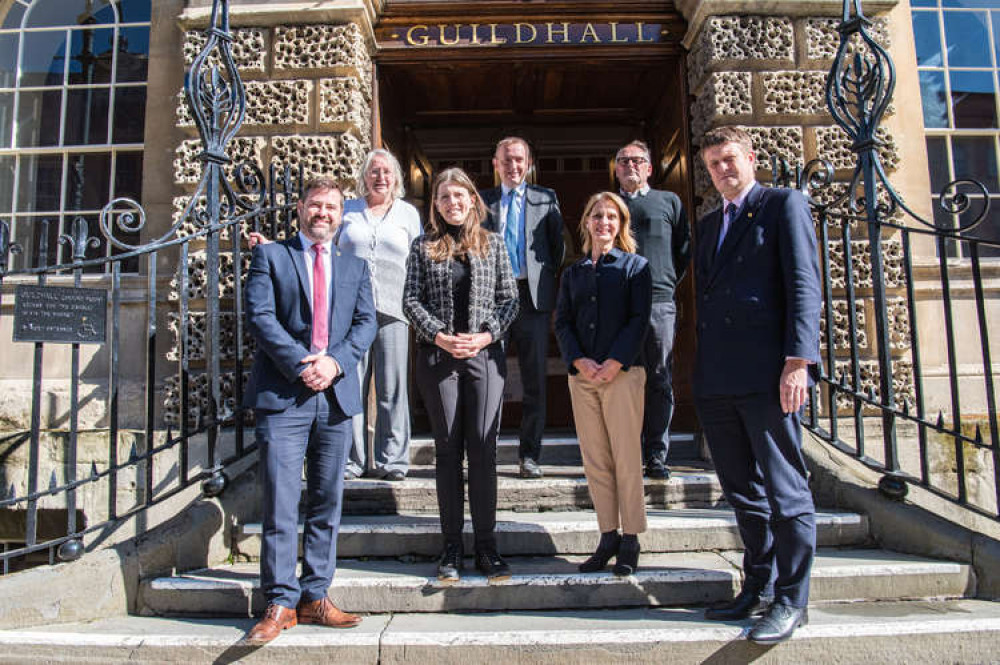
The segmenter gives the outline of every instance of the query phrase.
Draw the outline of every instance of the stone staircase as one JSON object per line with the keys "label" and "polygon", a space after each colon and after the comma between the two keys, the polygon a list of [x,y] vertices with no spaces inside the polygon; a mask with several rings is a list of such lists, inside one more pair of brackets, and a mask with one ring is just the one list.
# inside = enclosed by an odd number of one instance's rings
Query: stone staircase
{"label": "stone staircase", "polygon": [[813,569],[811,622],[785,644],[767,649],[741,640],[749,622],[705,622],[703,607],[730,598],[740,589],[741,545],[732,512],[724,505],[717,479],[689,437],[679,437],[672,450],[672,477],[667,481],[645,481],[650,529],[640,537],[643,549],[638,572],[629,578],[579,573],[575,567],[596,545],[596,525],[574,439],[546,440],[543,480],[520,480],[516,475],[516,443],[506,438],[500,446],[498,545],[515,573],[510,581],[491,585],[475,571],[469,557],[461,582],[446,587],[435,580],[435,559],[441,547],[433,477],[433,445],[426,439],[413,442],[411,476],[403,483],[363,479],[347,482],[337,573],[330,595],[341,608],[366,615],[361,627],[346,632],[299,625],[262,649],[241,646],[240,638],[263,608],[256,559],[260,546],[260,524],[234,525],[231,562],[141,581],[137,593],[142,616],[0,633],[0,663],[48,662],[59,663],[175,662],[204,663],[336,662],[343,663],[663,663],[949,662],[990,663],[1000,658],[1000,604],[975,599],[976,579],[971,566],[876,549],[866,515],[823,510],[817,515],[819,552]]}

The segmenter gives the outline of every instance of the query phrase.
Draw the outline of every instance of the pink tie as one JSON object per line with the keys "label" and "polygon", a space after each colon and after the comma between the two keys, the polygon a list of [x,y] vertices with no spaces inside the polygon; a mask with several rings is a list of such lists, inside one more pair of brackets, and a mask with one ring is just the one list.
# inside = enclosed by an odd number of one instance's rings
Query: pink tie
{"label": "pink tie", "polygon": [[312,246],[315,253],[313,276],[313,283],[312,296],[313,308],[311,350],[315,352],[327,349],[329,336],[328,329],[328,316],[327,285],[323,255],[326,251],[324,246],[317,243]]}

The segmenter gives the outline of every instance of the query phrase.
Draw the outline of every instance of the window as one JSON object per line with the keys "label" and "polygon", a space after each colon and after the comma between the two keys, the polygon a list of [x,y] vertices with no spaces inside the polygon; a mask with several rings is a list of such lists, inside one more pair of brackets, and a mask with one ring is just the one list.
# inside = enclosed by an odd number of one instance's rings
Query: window
{"label": "window", "polygon": [[[935,213],[941,220],[948,216],[939,206],[940,192],[949,181],[959,178],[973,178],[983,183],[990,193],[991,207],[988,219],[970,233],[971,237],[1000,240],[1000,171],[998,165],[1000,126],[998,119],[998,71],[1000,67],[1000,0],[911,0],[912,17]],[[982,246],[981,255],[1000,256],[1000,251]]]}
{"label": "window", "polygon": [[[102,238],[98,224],[99,210],[115,196],[140,200],[150,27],[150,0],[14,0],[0,24],[0,217],[11,226],[13,239],[24,246],[24,255],[12,257],[14,267],[36,264],[41,219],[49,219],[49,263],[71,261],[70,249],[54,242],[59,233],[67,233],[76,216],[88,220],[92,236]],[[103,244],[100,251],[109,254],[113,250]]]}

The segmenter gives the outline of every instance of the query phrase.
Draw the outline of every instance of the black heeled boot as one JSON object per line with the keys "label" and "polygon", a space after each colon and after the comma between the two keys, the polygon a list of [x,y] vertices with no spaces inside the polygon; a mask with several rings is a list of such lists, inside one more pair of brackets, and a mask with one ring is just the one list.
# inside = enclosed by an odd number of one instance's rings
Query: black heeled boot
{"label": "black heeled boot", "polygon": [[602,533],[597,549],[594,554],[578,566],[579,571],[585,573],[597,572],[603,570],[609,561],[618,554],[621,537],[617,530],[613,531]]}
{"label": "black heeled boot", "polygon": [[637,567],[640,550],[640,546],[636,534],[624,534],[620,543],[613,572],[616,576],[628,576],[634,573]]}

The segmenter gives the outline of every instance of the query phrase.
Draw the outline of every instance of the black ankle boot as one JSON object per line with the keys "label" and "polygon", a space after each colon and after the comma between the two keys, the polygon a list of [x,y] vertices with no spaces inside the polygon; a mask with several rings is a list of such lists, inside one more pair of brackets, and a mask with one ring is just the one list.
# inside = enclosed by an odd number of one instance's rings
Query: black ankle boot
{"label": "black ankle boot", "polygon": [[619,545],[618,554],[616,558],[616,563],[613,569],[614,574],[620,576],[627,576],[632,574],[636,571],[640,550],[640,546],[636,535],[632,534],[624,534]]}
{"label": "black ankle boot", "polygon": [[594,554],[578,566],[579,571],[585,573],[597,572],[604,569],[610,559],[614,557],[618,554],[621,537],[617,530],[613,531],[602,533],[597,549]]}

